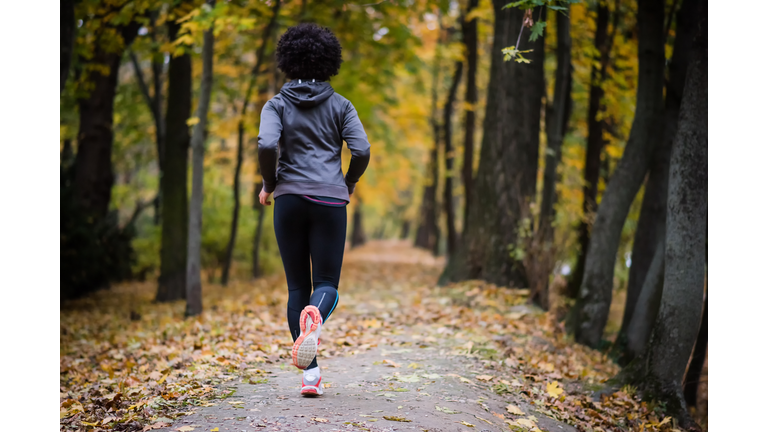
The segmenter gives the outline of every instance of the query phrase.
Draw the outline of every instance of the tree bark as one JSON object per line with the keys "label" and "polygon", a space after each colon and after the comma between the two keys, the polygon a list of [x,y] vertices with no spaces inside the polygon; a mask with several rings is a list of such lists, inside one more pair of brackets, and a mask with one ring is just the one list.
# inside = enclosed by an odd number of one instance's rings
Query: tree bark
{"label": "tree bark", "polygon": [[[85,216],[97,221],[107,216],[111,195],[111,190],[114,180],[111,157],[113,140],[113,123],[114,101],[122,52],[105,52],[100,41],[102,35],[97,33],[93,56],[87,63],[109,67],[109,74],[103,75],[100,71],[84,68],[87,75],[86,79],[92,86],[87,97],[79,99],[79,120],[78,143],[74,169],[74,199]],[[115,28],[122,39],[122,48],[128,47],[136,37],[138,26],[137,22]]]}
{"label": "tree bark", "polygon": [[663,280],[665,261],[664,257],[665,245],[665,239],[662,232],[657,239],[657,247],[650,265],[640,293],[636,301],[636,310],[626,330],[627,345],[625,354],[621,359],[621,363],[626,365],[634,358],[642,354],[649,339],[660,305],[664,280]]}
{"label": "tree bark", "polygon": [[657,128],[663,118],[664,50],[664,0],[639,0],[638,7],[639,44],[639,72],[637,94],[636,113],[631,132],[621,160],[613,175],[600,204],[592,231],[586,258],[584,276],[577,301],[575,336],[577,341],[594,348],[600,345],[611,302],[615,261],[623,226],[631,204],[644,179],[651,157],[654,143],[661,138]]}
{"label": "tree bark", "polygon": [[551,242],[554,232],[552,225],[555,215],[554,206],[556,198],[557,167],[560,163],[563,139],[566,132],[571,109],[572,66],[571,61],[570,10],[569,5],[564,5],[568,9],[561,12],[556,10],[557,36],[557,65],[555,75],[555,89],[551,109],[547,114],[547,144],[545,168],[543,179],[542,198],[539,227],[545,230],[545,239]]}
{"label": "tree bark", "polygon": [[583,278],[587,251],[589,244],[591,224],[589,220],[597,207],[597,196],[600,173],[600,156],[605,143],[603,136],[605,121],[598,118],[598,114],[605,108],[602,100],[604,93],[602,86],[606,78],[613,38],[616,32],[616,24],[619,13],[617,0],[614,15],[614,27],[609,37],[608,30],[610,14],[607,4],[599,2],[597,8],[596,30],[594,40],[595,47],[600,54],[599,63],[592,66],[590,78],[590,87],[587,118],[588,128],[587,146],[584,169],[583,201],[582,205],[583,218],[579,226],[579,245],[577,262],[568,285],[567,296],[571,298],[577,298],[580,285]]}
{"label": "tree bark", "polygon": [[76,32],[75,9],[75,0],[62,0],[60,3],[60,93],[62,92],[68,79],[71,63]]}
{"label": "tree bark", "polygon": [[440,39],[438,39],[432,72],[432,87],[430,121],[432,127],[434,146],[430,152],[430,159],[427,168],[431,182],[425,185],[421,208],[421,220],[415,240],[415,246],[430,250],[436,255],[437,253],[439,230],[437,223],[437,188],[439,177],[439,161],[440,127],[437,119],[438,81],[441,56]]}
{"label": "tree bark", "polygon": [[705,293],[704,304],[704,308],[699,329],[692,356],[685,377],[683,390],[685,399],[688,406],[696,406],[699,386],[701,382],[701,377],[703,366],[707,356],[708,334],[708,295]]}
{"label": "tree bark", "polygon": [[260,263],[260,245],[263,232],[263,225],[265,214],[265,208],[258,200],[258,196],[264,186],[261,182],[255,186],[254,194],[255,200],[253,205],[258,214],[257,226],[253,242],[252,265],[252,278],[256,279],[261,276]]}
{"label": "tree bark", "polygon": [[461,79],[463,68],[463,62],[458,60],[455,64],[455,68],[451,84],[444,108],[444,140],[445,174],[443,203],[446,220],[446,232],[447,252],[449,257],[455,252],[457,237],[455,225],[455,215],[453,197],[453,161],[454,157],[452,143],[452,124],[453,106]]}
{"label": "tree bark", "polygon": [[474,194],[466,231],[455,254],[451,256],[441,279],[441,283],[471,279],[482,279],[501,286],[527,286],[521,263],[510,257],[509,247],[516,244],[523,208],[535,199],[541,108],[543,88],[544,37],[522,48],[535,50],[530,55],[531,64],[524,64],[503,60],[502,49],[516,44],[521,29],[524,12],[516,8],[501,9],[507,4],[506,0],[494,0],[493,5],[496,14],[490,76],[483,136],[478,173],[474,182]]}
{"label": "tree bark", "polygon": [[[186,280],[188,240],[188,218],[189,214],[187,189],[188,167],[190,137],[187,122],[192,112],[192,73],[191,58],[188,53],[170,59],[168,74],[168,99],[166,117],[166,147],[164,151],[164,164],[161,178],[162,202],[161,271],[156,301],[163,302],[184,299],[186,295]],[[181,25],[172,21],[168,23],[169,38],[174,41]]]}
{"label": "tree bark", "polygon": [[[467,71],[467,78],[465,96],[465,118],[462,174],[465,196],[462,233],[466,231],[466,225],[468,220],[469,210],[472,203],[474,143],[476,117],[475,113],[478,97],[476,77],[478,60],[478,50],[477,17],[470,20],[463,19],[462,24],[462,36],[466,51]],[[479,6],[479,0],[469,0],[467,15]]]}
{"label": "tree bark", "polygon": [[[213,82],[213,52],[214,44],[213,29],[211,26],[204,34],[202,58],[203,68],[198,109],[196,115],[199,121],[194,127],[191,143],[192,151],[192,189],[190,203],[188,242],[188,249],[186,299],[186,316],[195,316],[202,313],[201,255],[203,188],[204,159],[205,149],[204,140]],[[206,4],[212,8],[217,0],[207,0]]]}
{"label": "tree bark", "polygon": [[[656,147],[651,161],[642,204],[640,216],[634,238],[624,314],[621,327],[614,350],[614,355],[619,358],[619,364],[625,365],[634,357],[630,351],[626,357],[622,346],[626,338],[627,329],[637,308],[636,304],[644,285],[644,281],[654,258],[656,245],[663,236],[666,220],[666,211],[669,165],[672,143],[675,138],[687,67],[693,40],[693,32],[695,27],[694,16],[696,0],[685,0],[678,14],[673,55],[669,68],[669,80],[666,86],[666,93],[664,119],[664,137]],[[647,325],[649,332],[655,318],[655,312],[645,315],[651,320]],[[633,348],[635,355],[639,352]]]}
{"label": "tree bark", "polygon": [[362,202],[358,199],[353,215],[353,228],[351,236],[351,248],[357,247],[362,245],[366,243],[366,238],[363,225],[362,214]]}
{"label": "tree bark", "polygon": [[684,429],[692,423],[687,412],[683,391],[682,381],[697,335],[701,318],[706,261],[708,168],[707,155],[708,78],[707,67],[707,3],[701,1],[697,6],[697,27],[687,75],[678,124],[678,131],[673,145],[670,169],[665,258],[666,262],[661,307],[654,326],[652,336],[644,356],[635,360],[638,366],[633,381],[647,396],[666,403],[668,412],[676,416]]}
{"label": "tree bark", "polygon": [[276,1],[272,9],[272,15],[262,34],[261,44],[256,54],[256,63],[252,69],[242,108],[240,114],[240,119],[238,123],[238,136],[237,159],[234,176],[233,185],[234,205],[229,240],[227,246],[225,258],[222,268],[221,284],[225,286],[228,284],[230,268],[236,241],[240,204],[240,171],[242,166],[245,129],[244,122],[248,107],[250,103],[250,98],[262,65],[264,61],[264,55],[267,44],[275,26],[282,2]]}

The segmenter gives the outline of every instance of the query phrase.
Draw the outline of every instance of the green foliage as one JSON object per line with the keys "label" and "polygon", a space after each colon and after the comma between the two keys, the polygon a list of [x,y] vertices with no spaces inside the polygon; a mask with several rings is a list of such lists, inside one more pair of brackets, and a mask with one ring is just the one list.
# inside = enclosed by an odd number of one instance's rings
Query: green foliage
{"label": "green foliage", "polygon": [[536,41],[538,38],[542,36],[544,32],[544,29],[547,25],[547,23],[543,21],[537,21],[531,28],[531,34],[529,38],[530,43],[531,42]]}

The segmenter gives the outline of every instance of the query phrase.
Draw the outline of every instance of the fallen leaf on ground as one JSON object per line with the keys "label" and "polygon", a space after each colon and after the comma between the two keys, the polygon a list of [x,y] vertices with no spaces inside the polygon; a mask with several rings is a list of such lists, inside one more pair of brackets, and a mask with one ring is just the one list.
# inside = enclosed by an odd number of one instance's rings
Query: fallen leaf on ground
{"label": "fallen leaf on ground", "polygon": [[392,421],[405,422],[412,422],[412,420],[407,419],[403,417],[391,416],[383,416],[384,419]]}
{"label": "fallen leaf on ground", "polygon": [[508,412],[517,415],[525,415],[525,414],[520,408],[515,405],[510,404],[506,406],[507,413]]}
{"label": "fallen leaf on ground", "polygon": [[329,421],[328,419],[315,417],[311,419],[313,420],[313,421],[321,423],[328,423]]}
{"label": "fallen leaf on ground", "polygon": [[190,432],[195,430],[193,427],[189,426],[183,426],[177,429],[176,430],[180,432]]}
{"label": "fallen leaf on ground", "polygon": [[476,418],[485,422],[492,425],[493,423],[477,415],[475,415]]}
{"label": "fallen leaf on ground", "polygon": [[486,381],[486,382],[491,380],[495,377],[494,376],[488,375],[479,375],[475,378],[481,381]]}
{"label": "fallen leaf on ground", "polygon": [[219,430],[219,428],[217,427],[213,428],[215,429],[211,429],[211,432],[218,432]]}
{"label": "fallen leaf on ground", "polygon": [[465,421],[459,421],[461,422],[456,422],[469,427],[475,428],[474,427],[476,426],[473,424],[469,423]]}
{"label": "fallen leaf on ground", "polygon": [[455,411],[450,409],[446,407],[441,407],[436,405],[435,407],[437,411],[443,412],[449,414],[456,414],[460,413],[459,411]]}
{"label": "fallen leaf on ground", "polygon": [[551,397],[558,398],[561,393],[563,393],[563,389],[559,387],[559,383],[555,380],[554,382],[547,384],[546,389],[547,392]]}
{"label": "fallen leaf on ground", "polygon": [[390,367],[394,367],[396,368],[401,366],[400,364],[388,359],[384,359],[383,362],[385,364],[389,366]]}

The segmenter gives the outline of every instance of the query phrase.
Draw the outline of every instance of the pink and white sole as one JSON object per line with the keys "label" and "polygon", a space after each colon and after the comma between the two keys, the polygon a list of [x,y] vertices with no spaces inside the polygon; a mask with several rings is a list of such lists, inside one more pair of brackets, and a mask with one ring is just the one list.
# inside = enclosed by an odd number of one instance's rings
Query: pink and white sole
{"label": "pink and white sole", "polygon": [[[319,336],[316,331],[322,322],[322,317],[318,308],[312,305],[308,305],[301,313],[300,318],[300,325],[301,333],[295,342],[292,351],[292,360],[294,365],[300,369],[306,369],[317,355]],[[310,325],[306,325],[309,319]]]}
{"label": "pink and white sole", "polygon": [[320,378],[316,385],[308,385],[304,383],[303,378],[302,381],[301,395],[308,396],[318,396],[323,394],[322,385],[322,378]]}

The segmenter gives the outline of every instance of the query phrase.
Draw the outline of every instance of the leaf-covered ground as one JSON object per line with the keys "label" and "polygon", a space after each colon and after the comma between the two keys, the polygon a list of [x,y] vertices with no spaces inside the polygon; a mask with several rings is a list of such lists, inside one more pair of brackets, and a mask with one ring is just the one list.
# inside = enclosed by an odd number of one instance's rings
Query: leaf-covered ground
{"label": "leaf-covered ground", "polygon": [[[619,370],[602,354],[576,344],[567,338],[551,316],[527,306],[527,291],[498,288],[475,280],[438,289],[435,284],[443,263],[400,242],[374,242],[348,253],[342,275],[339,306],[323,330],[320,361],[332,392],[333,371],[357,361],[378,377],[365,392],[371,395],[410,391],[418,401],[434,402],[436,418],[423,430],[502,430],[528,431],[547,430],[546,424],[570,424],[580,431],[673,431],[676,424],[657,407],[639,400],[630,387],[598,402],[591,399],[591,393]],[[289,370],[291,341],[285,321],[286,289],[282,275],[251,282],[235,282],[226,288],[216,285],[204,286],[204,315],[195,319],[183,319],[184,303],[153,304],[154,283],[124,284],[65,305],[61,312],[60,369],[61,431],[210,430],[183,420],[218,410],[244,408],[235,396],[246,386],[272,386],[274,399],[298,392],[278,372]],[[322,430],[391,430],[416,426],[397,411],[391,415],[361,412],[358,419],[324,423],[310,418]],[[450,387],[462,385],[462,397],[484,408],[486,415],[472,414],[481,420],[454,420],[449,396],[439,396],[424,383],[408,387],[408,379],[438,383],[439,379],[451,380]],[[228,417],[243,422],[242,429],[229,429],[222,423],[221,430],[295,430],[259,421],[257,407],[247,414]],[[335,398],[316,399],[312,404],[322,407],[323,400],[352,409],[359,396],[336,391]],[[488,394],[507,404],[503,409],[492,409]],[[393,346],[412,354],[390,354]]]}

